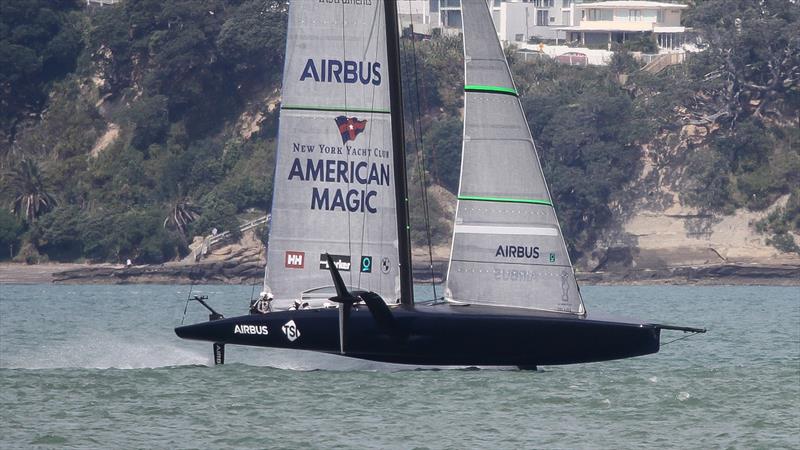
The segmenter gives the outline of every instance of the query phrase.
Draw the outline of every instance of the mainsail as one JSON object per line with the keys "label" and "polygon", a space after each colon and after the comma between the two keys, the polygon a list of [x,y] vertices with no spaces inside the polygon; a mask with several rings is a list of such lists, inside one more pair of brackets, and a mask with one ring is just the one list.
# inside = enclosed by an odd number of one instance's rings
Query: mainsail
{"label": "mainsail", "polygon": [[497,36],[486,0],[461,0],[465,56],[465,95],[464,134],[461,175],[452,248],[445,295],[449,301],[476,304],[489,304],[582,314],[584,309],[572,267],[535,148],[505,57]]}
{"label": "mainsail", "polygon": [[376,292],[389,302],[399,298],[398,250],[393,163],[385,17],[382,1],[292,0],[290,6],[272,210],[272,217],[267,257],[266,284],[276,301],[301,299],[303,292],[332,285],[324,253],[330,253],[345,282],[353,287]]}

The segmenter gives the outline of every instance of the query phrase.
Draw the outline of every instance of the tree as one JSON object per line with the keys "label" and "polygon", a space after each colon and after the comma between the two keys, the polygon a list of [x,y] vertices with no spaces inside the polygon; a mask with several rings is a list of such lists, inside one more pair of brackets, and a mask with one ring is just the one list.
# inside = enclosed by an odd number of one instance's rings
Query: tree
{"label": "tree", "polygon": [[216,40],[216,44],[224,61],[232,66],[237,75],[245,75],[261,77],[268,79],[281,73],[280,69],[283,65],[283,54],[274,50],[285,46],[286,26],[288,16],[287,3],[275,0],[248,0],[236,9],[222,25]]}
{"label": "tree", "polygon": [[170,228],[176,230],[179,234],[184,243],[186,243],[186,234],[188,226],[200,216],[201,209],[190,202],[188,199],[183,199],[173,203],[170,208],[169,214],[165,219],[163,223],[163,228]]}
{"label": "tree", "polygon": [[69,261],[83,256],[83,250],[84,246],[82,232],[86,215],[81,209],[73,205],[62,205],[42,217],[33,228],[31,235],[31,240],[36,246],[38,251],[47,254],[49,259],[61,261]]}
{"label": "tree", "polygon": [[424,112],[440,107],[442,112],[452,115],[460,115],[460,109],[463,105],[463,48],[460,37],[449,37],[441,36],[428,41],[418,42],[408,39],[401,39],[401,63],[404,98],[404,109],[414,115],[417,111]]}
{"label": "tree", "polygon": [[448,117],[434,122],[429,128],[425,135],[425,148],[427,155],[427,166],[433,176],[433,181],[443,186],[451,192],[455,193],[458,188],[460,169],[462,145],[462,134],[463,126],[459,118]]}
{"label": "tree", "polygon": [[23,228],[19,220],[7,211],[3,209],[0,209],[0,259],[2,259],[3,252],[8,249],[7,258],[13,258],[14,254],[14,245],[18,242],[19,236]]}
{"label": "tree", "polygon": [[694,152],[690,155],[686,164],[687,168],[687,182],[683,189],[682,199],[688,204],[707,210],[726,210],[730,213],[735,204],[731,198],[730,176],[727,162],[716,152],[711,149],[701,149]]}
{"label": "tree", "polygon": [[48,192],[37,163],[30,159],[23,159],[17,167],[7,175],[8,182],[7,187],[11,192],[12,200],[11,212],[29,224],[34,223],[38,217],[56,206],[56,199]]}
{"label": "tree", "polygon": [[610,224],[611,215],[610,202],[636,176],[640,154],[639,141],[646,139],[654,131],[641,123],[630,96],[617,85],[608,68],[585,68],[581,70],[548,62],[536,63],[524,63],[514,66],[515,75],[525,92],[522,102],[542,163],[544,172],[573,257],[592,249],[602,230]]}
{"label": "tree", "polygon": [[152,97],[147,97],[141,98],[131,105],[127,112],[127,120],[132,131],[131,144],[134,147],[141,150],[146,150],[149,145],[163,140],[166,135],[169,125],[167,104],[168,100],[164,95],[157,95]]}
{"label": "tree", "polygon": [[[741,120],[750,116],[761,118],[766,116],[794,118],[800,102],[800,35],[796,32],[800,24],[800,5],[794,0],[708,0],[700,3],[691,10],[687,18],[687,25],[696,27],[702,39],[704,50],[691,59],[695,79],[703,79],[701,92],[697,96],[693,113],[696,121],[708,123],[721,122],[733,127]],[[795,113],[785,114],[787,108]]]}
{"label": "tree", "polygon": [[47,90],[49,83],[74,70],[76,59],[82,47],[81,36],[75,25],[78,21],[75,13],[80,7],[80,2],[73,0],[52,1],[46,0],[3,0],[0,4],[0,139],[0,150],[15,139],[18,124],[29,114],[39,114],[47,98]]}

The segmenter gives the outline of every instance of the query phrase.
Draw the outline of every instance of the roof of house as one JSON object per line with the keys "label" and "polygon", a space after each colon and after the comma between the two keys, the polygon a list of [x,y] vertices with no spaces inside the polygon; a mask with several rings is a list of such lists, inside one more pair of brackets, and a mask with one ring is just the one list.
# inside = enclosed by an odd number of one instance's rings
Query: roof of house
{"label": "roof of house", "polygon": [[633,22],[611,21],[582,21],[578,26],[560,27],[556,29],[567,31],[625,31],[632,32],[653,31],[653,23],[649,22]]}
{"label": "roof of house", "polygon": [[688,8],[688,5],[675,3],[656,2],[650,1],[628,0],[616,0],[612,1],[576,4],[576,8],[584,9],[587,8],[604,8],[608,9],[617,8],[635,8],[639,9],[654,8],[662,8],[683,9]]}
{"label": "roof of house", "polygon": [[660,27],[651,22],[631,22],[609,21],[585,21],[576,26],[558,27],[554,28],[559,31],[590,32],[638,32],[651,31],[661,33],[680,33],[685,32],[685,27],[680,26],[672,27]]}

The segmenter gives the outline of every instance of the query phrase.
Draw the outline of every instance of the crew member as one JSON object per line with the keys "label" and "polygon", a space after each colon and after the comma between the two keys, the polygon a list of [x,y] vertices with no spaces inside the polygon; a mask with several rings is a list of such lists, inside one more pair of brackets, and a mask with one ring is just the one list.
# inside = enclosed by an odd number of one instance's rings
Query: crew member
{"label": "crew member", "polygon": [[250,314],[264,314],[268,313],[272,311],[271,304],[274,295],[270,292],[261,291],[259,298],[252,302],[250,310]]}

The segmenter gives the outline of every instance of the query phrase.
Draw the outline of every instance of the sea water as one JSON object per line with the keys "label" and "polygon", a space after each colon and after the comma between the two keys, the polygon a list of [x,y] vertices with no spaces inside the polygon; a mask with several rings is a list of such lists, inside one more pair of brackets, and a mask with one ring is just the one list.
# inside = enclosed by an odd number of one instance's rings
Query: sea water
{"label": "sea water", "polygon": [[[470,369],[422,370],[311,353],[227,346],[227,365],[211,366],[211,344],[179,340],[172,331],[175,325],[207,320],[207,312],[193,301],[183,319],[187,295],[209,295],[211,305],[228,316],[246,313],[251,286],[124,285],[120,286],[0,285],[0,448],[588,448],[673,447],[800,448],[800,290],[786,287],[693,287],[659,286],[583,287],[587,308],[665,323],[708,328],[708,333],[665,345],[658,354],[625,360],[569,366],[546,366],[537,371]],[[678,332],[663,332],[662,343],[685,335]],[[418,287],[419,297],[431,296],[430,288]]]}

